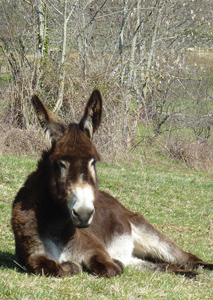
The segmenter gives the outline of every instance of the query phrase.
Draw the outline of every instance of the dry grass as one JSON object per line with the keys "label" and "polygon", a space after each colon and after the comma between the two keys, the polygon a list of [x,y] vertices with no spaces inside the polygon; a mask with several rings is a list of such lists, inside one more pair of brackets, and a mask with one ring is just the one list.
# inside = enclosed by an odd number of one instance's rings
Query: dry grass
{"label": "dry grass", "polygon": [[[213,145],[211,140],[207,140],[205,139],[197,141],[193,141],[182,136],[178,136],[166,139],[162,136],[158,137],[149,149],[146,147],[145,142],[140,146],[142,147],[136,150],[139,156],[123,147],[121,139],[119,136],[119,131],[115,130],[114,134],[109,135],[107,126],[102,125],[102,128],[100,129],[95,137],[94,142],[98,150],[104,159],[105,162],[113,163],[130,162],[143,156],[146,161],[146,156],[152,157],[152,161],[156,156],[156,148],[161,156],[157,160],[161,159],[162,155],[169,158],[169,164],[179,161],[188,167],[205,172],[213,173]],[[0,139],[0,155],[15,155],[22,156],[39,157],[44,149],[48,148],[49,143],[47,139],[45,139],[43,131],[35,127],[32,127],[28,130],[24,130],[19,128],[15,128],[8,124],[0,123],[1,132]]]}
{"label": "dry grass", "polygon": [[213,49],[196,49],[192,48],[187,51],[186,58],[186,65],[193,65],[202,67],[203,66],[213,68]]}
{"label": "dry grass", "polygon": [[213,173],[213,146],[211,141],[205,139],[196,141],[192,141],[188,140],[184,137],[174,137],[164,141],[160,141],[159,145],[165,155],[174,160],[183,162],[186,166],[191,167],[197,170],[200,170],[206,172]]}
{"label": "dry grass", "polygon": [[48,147],[48,142],[45,140],[43,132],[42,132],[34,127],[32,127],[28,130],[24,130],[19,128],[15,128],[8,124],[4,123],[0,123],[1,132],[0,139],[0,155],[8,155],[29,156],[33,156],[38,157],[44,149]]}

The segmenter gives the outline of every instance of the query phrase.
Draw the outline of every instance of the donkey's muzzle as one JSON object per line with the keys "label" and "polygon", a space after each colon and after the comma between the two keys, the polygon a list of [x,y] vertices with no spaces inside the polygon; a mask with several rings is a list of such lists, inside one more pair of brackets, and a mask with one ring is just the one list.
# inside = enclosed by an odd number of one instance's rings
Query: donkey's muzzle
{"label": "donkey's muzzle", "polygon": [[72,211],[72,220],[75,226],[76,227],[80,228],[84,228],[88,227],[91,223],[94,215],[95,210],[94,209],[90,210],[86,210],[76,211],[74,208]]}

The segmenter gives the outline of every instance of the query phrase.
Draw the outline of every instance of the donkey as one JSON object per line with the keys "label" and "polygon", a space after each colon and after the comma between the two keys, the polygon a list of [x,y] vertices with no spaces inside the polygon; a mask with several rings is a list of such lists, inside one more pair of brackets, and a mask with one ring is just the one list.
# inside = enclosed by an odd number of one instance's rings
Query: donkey
{"label": "donkey", "polygon": [[37,275],[54,276],[62,277],[76,274],[84,270],[94,275],[109,277],[121,275],[125,266],[132,265],[142,270],[147,269],[172,272],[188,276],[194,276],[198,273],[193,270],[200,265],[206,268],[212,269],[213,264],[207,263],[190,253],[183,251],[177,244],[154,228],[140,213],[135,213],[128,210],[112,196],[98,189],[98,180],[95,165],[100,159],[99,154],[91,140],[101,121],[102,109],[102,99],[99,91],[94,89],[87,103],[82,117],[79,123],[66,125],[63,121],[46,108],[36,95],[31,98],[39,121],[44,130],[49,133],[52,145],[48,151],[44,151],[42,157],[38,163],[37,170],[29,175],[24,185],[19,191],[13,203],[11,223],[15,239],[17,262],[29,272]]}

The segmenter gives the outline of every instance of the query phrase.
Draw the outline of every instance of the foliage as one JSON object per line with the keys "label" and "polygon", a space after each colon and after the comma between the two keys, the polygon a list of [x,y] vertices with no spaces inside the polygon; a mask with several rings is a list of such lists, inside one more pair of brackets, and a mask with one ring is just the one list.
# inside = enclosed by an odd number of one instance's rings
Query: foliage
{"label": "foliage", "polygon": [[[30,132],[36,122],[30,99],[33,93],[37,93],[49,108],[56,111],[66,121],[78,121],[81,115],[83,105],[94,87],[99,88],[103,94],[104,106],[103,125],[97,140],[102,151],[115,157],[133,147],[140,147],[140,152],[145,151],[140,146],[146,144],[146,140],[159,142],[159,136],[163,136],[160,145],[165,141],[171,146],[174,135],[181,141],[183,129],[187,132],[185,139],[190,144],[192,140],[201,141],[211,147],[213,127],[212,102],[212,83],[213,53],[211,48],[212,34],[211,26],[212,22],[212,1],[184,0],[155,0],[147,1],[135,0],[101,1],[75,0],[51,1],[47,0],[13,1],[2,0],[2,8],[0,52],[0,66],[7,66],[8,81],[0,80],[0,116],[3,123]],[[139,137],[137,133],[142,125],[148,133],[143,142],[138,144]],[[6,75],[0,72],[1,79]]]}

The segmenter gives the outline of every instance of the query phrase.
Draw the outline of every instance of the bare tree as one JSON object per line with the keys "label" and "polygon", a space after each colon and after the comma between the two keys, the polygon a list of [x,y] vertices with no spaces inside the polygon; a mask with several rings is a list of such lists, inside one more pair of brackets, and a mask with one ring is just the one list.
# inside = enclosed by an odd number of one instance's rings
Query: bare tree
{"label": "bare tree", "polygon": [[37,1],[36,3],[30,2],[26,2],[30,5],[31,5],[37,15],[38,25],[38,35],[37,50],[37,54],[36,71],[34,81],[34,90],[37,90],[40,82],[40,77],[41,79],[44,69],[44,68],[43,64],[48,51],[48,35],[47,14],[47,8],[46,1],[38,0]]}
{"label": "bare tree", "polygon": [[[79,1],[72,1],[72,3],[68,3],[68,1],[69,0],[64,0],[64,1],[61,5],[63,9],[63,11],[62,11],[58,9],[52,4],[53,8],[62,16],[63,20],[62,33],[61,52],[61,58],[59,70],[59,82],[58,95],[58,99],[54,108],[54,112],[58,112],[60,109],[62,105],[63,101],[64,88],[65,76],[65,60],[66,56],[67,38],[67,26],[70,19],[74,11],[76,6]],[[68,4],[70,5],[69,6],[70,10],[68,12]]]}
{"label": "bare tree", "polygon": [[[167,132],[170,137],[174,132],[186,127],[190,129],[194,136],[211,137],[212,127],[205,123],[203,117],[208,115],[207,109],[203,110],[202,107],[212,107],[208,104],[212,97],[210,89],[204,88],[205,76],[201,76],[197,69],[191,66],[186,59],[195,52],[189,53],[188,49],[203,46],[207,47],[211,45],[209,30],[211,23],[211,12],[212,2],[207,0],[202,1],[196,0],[152,0],[148,1],[134,0],[120,0],[116,1],[104,0],[84,0],[80,1],[66,0],[61,1],[55,0],[39,0],[11,1],[2,0],[3,16],[1,22],[4,58],[9,62],[12,77],[11,84],[8,90],[8,107],[13,107],[13,113],[17,113],[20,126],[27,127],[30,123],[29,97],[35,91],[48,101],[51,108],[66,117],[80,103],[77,99],[85,96],[88,89],[99,87],[110,105],[106,113],[108,122],[104,128],[109,135],[110,129],[115,130],[116,123],[122,133],[120,139],[126,147],[134,146],[136,138],[136,130],[141,121],[151,125],[151,131],[154,137]],[[202,91],[198,99],[195,92],[198,88]],[[113,112],[113,122],[109,115]],[[205,106],[201,99],[205,99]],[[106,141],[105,145],[112,145]]]}

